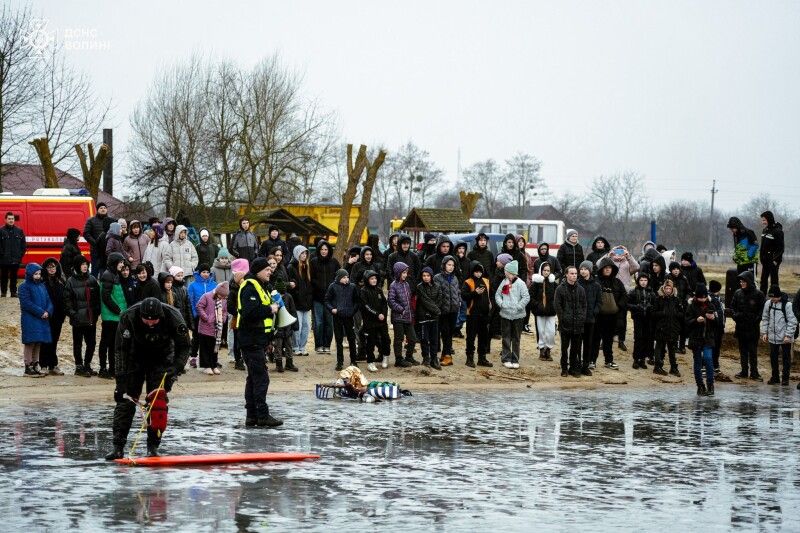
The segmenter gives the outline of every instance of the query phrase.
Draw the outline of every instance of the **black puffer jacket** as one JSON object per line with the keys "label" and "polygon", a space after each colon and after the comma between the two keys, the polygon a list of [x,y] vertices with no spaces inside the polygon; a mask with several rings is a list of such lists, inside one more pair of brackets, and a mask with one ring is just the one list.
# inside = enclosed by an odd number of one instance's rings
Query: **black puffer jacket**
{"label": "black puffer jacket", "polygon": [[72,327],[85,327],[95,325],[100,315],[100,287],[98,281],[89,273],[84,274],[80,272],[80,264],[87,262],[82,257],[74,262],[73,268],[75,273],[67,280],[64,291],[64,301],[67,315]]}
{"label": "black puffer jacket", "polygon": [[684,318],[684,313],[677,296],[673,290],[672,296],[666,296],[664,292],[663,285],[658,292],[658,297],[655,299],[652,316],[654,321],[654,340],[666,343],[673,343],[677,341],[681,331],[682,321]]}
{"label": "black puffer jacket", "polygon": [[[92,248],[96,248],[98,244],[98,239],[109,227],[112,220],[108,215],[100,215],[98,214],[87,219],[84,228],[83,236],[89,243]],[[105,252],[104,248],[101,252]]]}
{"label": "black puffer jacket", "polygon": [[560,268],[565,269],[570,266],[573,266],[578,269],[580,265],[585,259],[584,252],[580,243],[576,243],[574,246],[566,240],[565,242],[561,244],[557,253],[557,259],[560,265]]}
{"label": "black puffer jacket", "polygon": [[78,243],[80,235],[80,231],[74,228],[69,228],[67,232],[62,249],[60,259],[61,267],[65,277],[68,278],[73,275],[74,271],[73,270],[77,257],[81,255]]}
{"label": "black puffer jacket", "polygon": [[571,285],[566,282],[559,284],[555,292],[554,305],[558,317],[559,329],[562,333],[569,334],[578,335],[583,333],[587,312],[587,304],[586,293],[579,283]]}
{"label": "black puffer jacket", "polygon": [[637,286],[628,292],[627,301],[627,308],[634,320],[643,320],[651,318],[655,301],[656,295],[649,287],[643,288],[639,286],[637,281]]}
{"label": "black puffer jacket", "polygon": [[[716,315],[712,302],[708,299],[704,302],[700,302],[694,299],[689,303],[687,308],[685,318],[688,329],[688,346],[692,349],[707,347],[713,347],[715,343],[716,329],[716,316],[710,320],[705,314],[712,314]],[[699,316],[704,318],[703,322],[698,321]]]}
{"label": "black puffer jacket", "polygon": [[[610,252],[610,244],[608,240],[601,235],[597,235],[593,241],[591,247],[592,251],[587,255],[586,259],[596,266],[599,260],[605,256]],[[601,241],[604,245],[604,249],[599,249],[596,244]],[[595,274],[597,270],[595,267]]]}
{"label": "black puffer jacket", "polygon": [[601,288],[598,282],[595,279],[593,275],[587,280],[580,277],[578,281],[583,288],[586,294],[587,310],[585,322],[588,323],[594,323],[599,312],[600,308]]}
{"label": "black puffer jacket", "polygon": [[[471,251],[467,254],[467,258],[473,261],[478,261],[483,267],[485,275],[489,278],[493,275],[495,268],[495,261],[494,254],[488,249],[489,243],[488,236],[484,233],[479,233],[475,240],[475,244]],[[486,238],[487,243],[487,247],[480,248],[478,245],[478,239],[482,237]]]}
{"label": "black puffer jacket", "polygon": [[758,338],[760,334],[760,324],[763,310],[766,298],[762,292],[756,288],[753,271],[745,271],[738,276],[738,280],[744,280],[747,284],[745,289],[740,288],[735,291],[731,304],[731,315],[735,323],[735,336],[740,339],[749,339]]}
{"label": "black puffer jacket", "polygon": [[341,272],[336,275],[336,279],[328,288],[325,298],[325,306],[330,311],[337,310],[335,317],[344,318],[351,318],[359,308],[358,289],[351,281],[346,284],[339,283],[344,277]]}
{"label": "black puffer jacket", "polygon": [[427,321],[438,320],[441,313],[441,301],[442,297],[440,288],[434,283],[427,284],[423,282],[417,285],[416,322],[423,322]]}
{"label": "black puffer jacket", "polygon": [[761,239],[760,258],[762,264],[767,264],[774,263],[779,264],[782,262],[782,258],[784,251],[784,232],[781,224],[776,222],[772,211],[766,211],[760,215],[767,220],[768,225],[762,231]]}
{"label": "black puffer jacket", "polygon": [[[372,329],[386,325],[388,320],[388,303],[384,294],[379,285],[375,286],[365,285],[360,291],[361,313],[365,329]],[[378,275],[373,271],[366,271],[365,276]],[[383,320],[377,319],[380,314],[384,316]]]}
{"label": "black puffer jacket", "polygon": [[[362,277],[366,271],[372,271],[378,274],[378,283],[380,287],[382,282],[381,271],[381,267],[375,261],[376,252],[369,246],[363,246],[360,250],[359,259],[353,266],[351,273],[351,281],[359,286],[363,286],[365,281]],[[370,252],[373,258],[368,262],[365,258],[365,253]]]}
{"label": "black puffer jacket", "polygon": [[[455,257],[454,254],[455,253],[453,243],[447,235],[440,235],[437,240],[436,247],[436,253],[427,257],[424,266],[430,267],[433,271],[434,275],[439,273],[442,269],[443,260],[447,257]],[[447,251],[443,250],[447,247]],[[456,268],[458,265],[456,262]]]}
{"label": "black puffer jacket", "polygon": [[394,279],[394,265],[399,262],[405,263],[409,269],[407,281],[412,292],[416,290],[417,284],[420,278],[422,268],[420,259],[411,247],[405,253],[402,249],[402,244],[407,243],[411,246],[411,237],[405,234],[401,234],[398,239],[398,250],[389,255],[386,271],[392,275],[390,279]]}
{"label": "black puffer jacket", "polygon": [[[48,257],[42,264],[42,277],[49,296],[53,306],[53,317],[54,319],[63,321],[67,315],[64,298],[65,281],[59,261],[52,257]],[[51,277],[46,270],[50,264],[56,265],[56,275]]]}
{"label": "black puffer jacket", "polygon": [[[313,300],[317,302],[324,302],[326,293],[330,284],[334,282],[336,273],[340,268],[340,264],[332,255],[333,250],[327,242],[323,240],[318,243],[317,252],[312,258],[310,262],[311,268],[311,279]],[[322,247],[326,247],[328,251],[328,255],[324,258],[320,256],[319,251]]]}
{"label": "black puffer jacket", "polygon": [[[612,293],[618,309],[624,309],[627,302],[627,294],[624,285],[617,277],[618,268],[612,259],[605,257],[598,263],[597,278],[601,288],[601,302],[603,292]],[[603,270],[610,266],[612,268],[610,276],[603,276]]]}
{"label": "black puffer jacket", "polygon": [[23,231],[15,225],[11,226],[4,224],[0,228],[0,265],[11,265],[20,264],[26,250],[26,239]]}
{"label": "black puffer jacket", "polygon": [[[502,249],[502,253],[507,253],[512,256],[512,259],[518,261],[518,277],[524,281],[527,281],[528,277],[528,262],[527,260],[528,256],[526,250],[520,250],[518,246],[516,236],[510,233],[504,237]],[[513,246],[509,249],[507,245],[509,240],[513,241]]]}

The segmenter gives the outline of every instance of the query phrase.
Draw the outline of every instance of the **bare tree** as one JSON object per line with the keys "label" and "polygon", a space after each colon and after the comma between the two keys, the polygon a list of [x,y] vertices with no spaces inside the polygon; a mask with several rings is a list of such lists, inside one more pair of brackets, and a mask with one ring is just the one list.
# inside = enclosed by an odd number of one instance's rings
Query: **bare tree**
{"label": "bare tree", "polygon": [[488,159],[474,164],[464,170],[462,188],[468,191],[477,192],[483,196],[478,204],[488,218],[494,217],[498,209],[510,203],[513,205],[513,196],[516,192],[509,182],[509,175],[501,169],[494,159]]}
{"label": "bare tree", "polygon": [[529,204],[534,197],[542,199],[550,195],[543,178],[540,174],[542,163],[539,159],[530,154],[519,152],[506,161],[505,171],[507,175],[507,179],[508,183],[514,186],[516,196],[514,204],[518,206],[522,212],[524,206]]}

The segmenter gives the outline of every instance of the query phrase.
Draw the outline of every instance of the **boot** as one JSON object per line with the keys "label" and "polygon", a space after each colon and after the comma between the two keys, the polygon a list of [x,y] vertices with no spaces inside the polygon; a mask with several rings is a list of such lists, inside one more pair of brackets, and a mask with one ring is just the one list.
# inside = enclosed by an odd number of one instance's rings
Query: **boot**
{"label": "boot", "polygon": [[619,341],[618,343],[618,347],[620,351],[626,352],[628,351],[627,347],[624,341]]}
{"label": "boot", "polygon": [[639,364],[639,368],[642,369],[648,369],[645,359],[640,359]]}
{"label": "boot", "polygon": [[105,456],[105,460],[110,461],[117,459],[121,459],[124,454],[123,447],[115,445],[112,451]]}
{"label": "boot", "polygon": [[707,396],[708,393],[707,392],[705,385],[701,385],[698,385],[697,391],[697,395],[700,396]]}
{"label": "boot", "polygon": [[255,427],[257,423],[257,419],[255,416],[247,415],[246,419],[245,420],[245,427]]}
{"label": "boot", "polygon": [[285,370],[293,372],[298,372],[299,369],[293,364],[293,358],[291,358],[287,357],[286,363]]}
{"label": "boot", "polygon": [[279,373],[283,373],[284,372],[283,361],[281,357],[277,357],[275,362],[276,366],[275,370]]}
{"label": "boot", "polygon": [[420,362],[413,357],[413,353],[411,354],[406,355],[405,361],[411,365],[409,366],[416,366],[420,365]]}
{"label": "boot", "polygon": [[581,374],[584,376],[591,376],[593,375],[590,369],[589,365],[587,365],[582,367]]}
{"label": "boot", "polygon": [[426,367],[430,367],[430,358],[428,355],[424,355],[422,359],[422,365]]}
{"label": "boot", "polygon": [[490,368],[494,365],[490,362],[489,362],[485,355],[479,355],[478,357],[478,361],[477,365],[482,367],[486,367]]}
{"label": "boot", "polygon": [[632,366],[633,369],[639,369],[640,367],[639,362],[638,360],[634,360]]}
{"label": "boot", "polygon": [[471,368],[475,368],[474,356],[472,355],[468,355],[467,358],[466,362],[466,366]]}
{"label": "boot", "polygon": [[442,366],[452,366],[453,364],[452,357],[449,355],[444,355],[441,357],[440,364]]}
{"label": "boot", "polygon": [[549,348],[544,348],[544,360],[547,361],[553,361],[552,357],[551,356],[551,349]]}
{"label": "boot", "polygon": [[709,384],[707,388],[707,395],[710,396],[714,396],[714,386],[713,384]]}
{"label": "boot", "polygon": [[283,423],[283,421],[275,418],[270,415],[267,415],[266,418],[258,418],[256,421],[256,426],[261,427],[268,427],[272,428],[281,426]]}
{"label": "boot", "polygon": [[653,371],[654,374],[661,375],[668,375],[667,371],[664,370],[663,367],[655,367]]}
{"label": "boot", "polygon": [[435,369],[436,370],[441,370],[442,368],[441,364],[437,355],[432,353],[431,358],[431,368]]}
{"label": "boot", "polygon": [[681,375],[677,367],[671,367],[669,374],[674,376],[677,377],[681,377]]}
{"label": "boot", "polygon": [[242,371],[246,370],[246,368],[243,362],[244,361],[239,360],[235,362],[234,368],[237,370],[242,370]]}
{"label": "boot", "polygon": [[403,368],[407,368],[412,366],[412,364],[406,360],[402,358],[396,358],[395,365],[395,367]]}
{"label": "boot", "polygon": [[158,445],[148,445],[147,448],[147,456],[150,457],[159,457],[158,449]]}

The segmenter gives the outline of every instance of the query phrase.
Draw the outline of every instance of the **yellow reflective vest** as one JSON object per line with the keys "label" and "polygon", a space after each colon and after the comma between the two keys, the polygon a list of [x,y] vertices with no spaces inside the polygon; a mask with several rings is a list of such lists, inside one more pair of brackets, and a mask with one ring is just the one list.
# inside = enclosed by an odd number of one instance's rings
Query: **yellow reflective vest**
{"label": "yellow reflective vest", "polygon": [[[241,283],[237,296],[237,325],[241,329],[242,321],[241,313],[242,309],[241,294],[243,288],[249,283],[253,285],[257,292],[261,301],[264,306],[269,306],[273,303],[271,298],[267,292],[263,288],[261,284],[256,279],[248,278]],[[269,333],[273,331],[273,327],[274,321],[272,316],[264,319],[264,329],[265,333]]]}

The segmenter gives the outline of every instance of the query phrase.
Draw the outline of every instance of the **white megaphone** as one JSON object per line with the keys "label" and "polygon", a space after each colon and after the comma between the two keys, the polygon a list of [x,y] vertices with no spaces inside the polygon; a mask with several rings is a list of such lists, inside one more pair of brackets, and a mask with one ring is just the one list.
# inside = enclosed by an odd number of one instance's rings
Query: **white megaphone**
{"label": "white megaphone", "polygon": [[297,318],[291,315],[291,313],[287,310],[285,306],[281,306],[277,314],[276,327],[281,328],[285,327],[290,326],[296,322]]}

